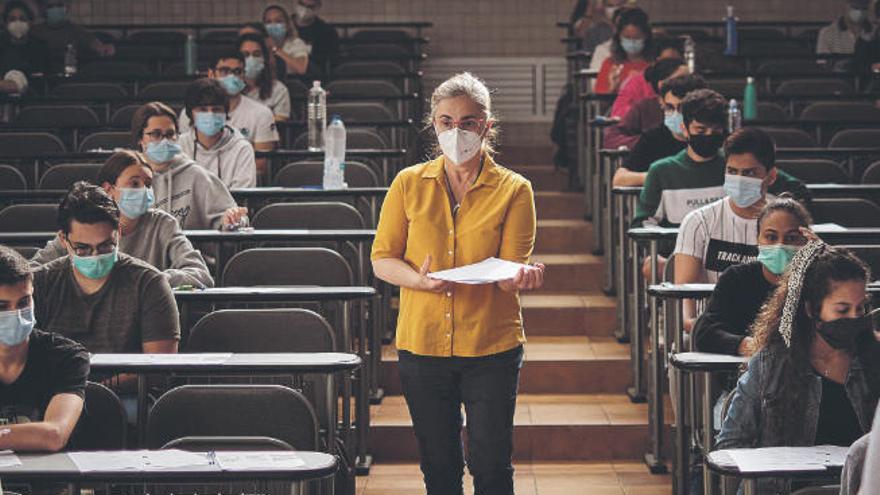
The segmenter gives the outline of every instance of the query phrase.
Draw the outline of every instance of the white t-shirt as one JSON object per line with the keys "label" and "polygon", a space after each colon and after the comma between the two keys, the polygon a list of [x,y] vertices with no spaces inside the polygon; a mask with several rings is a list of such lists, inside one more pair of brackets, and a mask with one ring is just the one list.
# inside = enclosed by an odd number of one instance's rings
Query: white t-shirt
{"label": "white t-shirt", "polygon": [[[280,141],[272,112],[268,107],[253,99],[246,97],[242,97],[237,107],[229,113],[228,124],[239,131],[251,144],[257,143],[276,142]],[[191,124],[183,109],[179,118],[179,126],[182,131],[189,130]]]}
{"label": "white t-shirt", "polygon": [[704,282],[715,283],[722,272],[730,266],[756,261],[758,255],[757,240],[757,219],[746,219],[735,214],[730,205],[730,199],[727,197],[693,211],[686,215],[679,228],[674,254],[686,254],[701,260],[704,268]]}
{"label": "white t-shirt", "polygon": [[310,45],[300,38],[287,38],[280,49],[288,55],[295,58],[304,57],[310,55],[312,48]]}
{"label": "white t-shirt", "polygon": [[259,88],[256,88],[252,91],[245,93],[246,96],[259,102],[266,106],[273,112],[274,116],[282,117],[286,119],[290,117],[291,102],[288,89],[281,81],[275,80],[273,84],[272,91],[268,99],[260,99]]}

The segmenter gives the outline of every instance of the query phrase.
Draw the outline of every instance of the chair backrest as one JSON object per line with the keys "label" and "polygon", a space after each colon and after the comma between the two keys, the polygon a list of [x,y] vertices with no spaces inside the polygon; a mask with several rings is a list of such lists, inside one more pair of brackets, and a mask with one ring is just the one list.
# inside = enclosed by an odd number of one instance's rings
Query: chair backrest
{"label": "chair backrest", "polygon": [[773,75],[782,76],[793,73],[804,74],[826,74],[830,71],[812,60],[771,60],[761,63],[758,67],[756,72],[760,75]]}
{"label": "chair backrest", "polygon": [[242,251],[234,255],[227,263],[223,273],[223,283],[228,286],[273,286],[296,285],[329,286],[349,286],[354,284],[354,277],[350,266],[340,254],[330,249],[317,247],[304,247],[300,248],[255,248]]}
{"label": "chair backrest", "polygon": [[858,228],[863,227],[880,227],[880,207],[868,200],[861,198],[813,199],[811,206],[814,222],[819,223],[836,223],[848,227]]}
{"label": "chair backrest", "polygon": [[171,30],[145,30],[132,32],[127,36],[128,40],[146,43],[157,43],[166,45],[177,44],[183,44],[186,40],[186,35],[184,32]]}
{"label": "chair backrest", "polygon": [[192,436],[174,439],[160,448],[164,449],[176,449],[194,452],[229,451],[285,451],[296,450],[290,445],[277,439],[269,437],[247,436],[236,437],[232,436]]}
{"label": "chair backrest", "polygon": [[0,189],[5,190],[20,190],[27,189],[27,181],[21,171],[10,165],[0,164]]}
{"label": "chair backrest", "polygon": [[291,100],[303,99],[307,97],[310,88],[305,85],[302,81],[293,79],[295,80],[286,81],[286,84]]}
{"label": "chair backrest", "polygon": [[[348,149],[388,149],[390,145],[384,137],[371,128],[347,128],[346,145]],[[308,137],[307,133],[302,133],[293,141],[292,149],[305,149],[308,144]],[[350,163],[346,160],[346,164]]]}
{"label": "chair backrest", "polygon": [[109,97],[119,98],[126,97],[127,93],[124,87],[118,84],[103,82],[91,82],[87,83],[64,83],[60,84],[53,89],[51,93],[54,96],[60,98],[97,100],[106,99]]}
{"label": "chair backrest", "polygon": [[880,160],[870,165],[864,172],[860,181],[864,184],[880,184]]}
{"label": "chair backrest", "polygon": [[876,108],[873,103],[863,102],[819,102],[813,103],[806,107],[803,111],[800,118],[803,120],[818,121],[841,122],[875,122],[880,121],[880,109]]}
{"label": "chair backrest", "polygon": [[15,124],[22,126],[45,127],[56,127],[97,126],[101,124],[99,117],[91,108],[81,105],[34,105],[22,108],[15,120]]}
{"label": "chair backrest", "polygon": [[355,33],[350,38],[352,42],[363,43],[412,43],[413,39],[406,31],[400,30],[384,30],[370,29],[368,30],[362,30]]}
{"label": "chair backrest", "polygon": [[118,148],[128,148],[131,143],[131,133],[122,131],[101,131],[89,135],[80,142],[79,151],[85,151],[97,149],[112,150]]}
{"label": "chair backrest", "polygon": [[853,86],[845,80],[830,78],[828,79],[796,79],[786,80],[780,83],[776,90],[776,94],[780,96],[823,95],[848,95],[853,93]]}
{"label": "chair backrest", "polygon": [[22,132],[20,133],[0,133],[0,154],[7,156],[18,157],[27,157],[47,153],[63,153],[67,151],[63,142],[57,137],[51,133],[39,132]]}
{"label": "chair backrest", "polygon": [[73,450],[117,450],[124,449],[126,445],[126,436],[128,427],[125,409],[117,395],[107,387],[97,383],[87,382],[84,405],[82,413],[67,448]]}
{"label": "chair backrest", "polygon": [[405,47],[398,44],[386,43],[371,43],[367,44],[358,44],[347,46],[347,55],[354,59],[362,57],[387,58],[393,59],[410,56],[413,52]]}
{"label": "chair backrest", "polygon": [[783,107],[778,104],[769,102],[759,102],[757,107],[758,119],[763,120],[783,121],[791,119],[791,117],[787,111]]}
{"label": "chair backrest", "polygon": [[761,129],[768,133],[773,140],[777,148],[805,148],[816,147],[816,143],[808,133],[800,129],[790,128],[774,128],[762,127]]}
{"label": "chair backrest", "polygon": [[780,169],[796,177],[806,183],[816,184],[827,183],[832,183],[845,184],[851,181],[848,173],[844,167],[835,161],[826,159],[792,159],[790,160],[779,160],[775,163]]}
{"label": "chair backrest", "polygon": [[127,128],[130,127],[134,113],[142,106],[137,104],[123,106],[114,111],[110,118],[109,125],[113,127]]}
{"label": "chair backrest", "polygon": [[876,148],[880,142],[880,129],[847,129],[836,132],[829,142],[829,147],[834,148],[846,148],[850,147],[859,148]]}
{"label": "chair backrest", "polygon": [[60,164],[50,167],[43,175],[40,179],[38,189],[50,189],[65,190],[69,189],[72,184],[78,181],[88,181],[94,183],[98,173],[103,165],[99,163],[74,163],[70,164]]}
{"label": "chair backrest", "polygon": [[327,115],[339,114],[344,122],[383,122],[392,121],[397,119],[392,111],[384,105],[380,103],[370,102],[338,102],[327,104]]}
{"label": "chair backrest", "polygon": [[[323,162],[317,161],[301,161],[287,164],[279,170],[274,179],[274,185],[281,187],[292,187],[315,186],[321,185],[323,180]],[[356,161],[345,161],[345,180],[349,187],[376,187],[380,184],[376,173],[366,164]]]}
{"label": "chair backrest", "polygon": [[335,76],[399,76],[405,74],[405,70],[398,62],[391,61],[374,60],[376,61],[346,61],[339,64],[334,70]]}
{"label": "chair backrest", "polygon": [[401,95],[402,93],[399,87],[388,81],[369,79],[344,79],[330,82],[327,87],[330,97],[355,97],[366,98],[393,97]]}
{"label": "chair backrest", "polygon": [[838,246],[851,250],[857,257],[863,261],[870,267],[873,281],[880,278],[880,244],[876,245],[852,245]]}
{"label": "chair backrest", "polygon": [[0,210],[0,232],[53,232],[57,231],[57,225],[58,205],[52,204],[15,204]]}
{"label": "chair backrest", "polygon": [[141,63],[127,61],[106,59],[104,60],[97,60],[89,63],[83,66],[80,71],[84,75],[100,77],[101,76],[117,76],[140,77],[148,77],[153,74],[149,67]]}
{"label": "chair backrest", "polygon": [[276,203],[268,205],[258,211],[253,218],[253,226],[258,229],[365,229],[365,223],[361,214],[351,205],[340,202],[310,202],[308,203]]}
{"label": "chair backrest", "polygon": [[147,425],[147,447],[153,449],[161,448],[173,440],[188,437],[208,437],[212,436],[249,437],[257,436],[275,438],[299,450],[315,450],[319,449],[318,424],[314,409],[302,394],[290,388],[277,385],[185,385],[173,389],[161,396],[150,413]]}
{"label": "chair backrest", "polygon": [[139,92],[138,97],[145,100],[154,100],[159,101],[174,100],[183,101],[185,90],[190,85],[189,81],[182,82],[158,82],[150,84],[145,87]]}
{"label": "chair backrest", "polygon": [[298,308],[282,308],[278,309],[230,309],[215,311],[204,316],[193,326],[186,344],[186,352],[217,352],[254,353],[291,352],[334,352],[338,350],[334,333],[329,323],[321,316],[310,310]]}

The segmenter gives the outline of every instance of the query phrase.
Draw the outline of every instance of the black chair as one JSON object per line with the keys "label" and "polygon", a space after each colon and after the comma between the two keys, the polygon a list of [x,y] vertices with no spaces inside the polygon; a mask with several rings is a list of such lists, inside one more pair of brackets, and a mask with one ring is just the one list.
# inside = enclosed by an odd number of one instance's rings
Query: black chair
{"label": "black chair", "polygon": [[17,204],[8,206],[0,211],[0,232],[53,232],[58,230],[57,224],[58,205],[52,204]]}
{"label": "black chair", "polygon": [[224,436],[193,436],[179,438],[171,441],[164,445],[161,449],[176,449],[193,452],[228,451],[291,451],[295,449],[287,443],[271,437],[245,436],[236,437]]}
{"label": "black chair", "polygon": [[852,245],[840,246],[850,250],[860,259],[866,263],[870,267],[873,279],[876,280],[880,277],[880,244],[876,245]]}
{"label": "black chair", "polygon": [[27,181],[21,171],[11,165],[0,164],[0,190],[22,190],[27,189]]}
{"label": "black chair", "polygon": [[[348,149],[388,149],[390,146],[388,140],[374,128],[356,127],[358,128],[347,128],[346,144]],[[295,149],[305,149],[308,145],[308,135],[302,132],[294,141],[291,147]]]}
{"label": "black chair", "polygon": [[[708,87],[713,90],[721,94],[727,98],[735,98],[739,101],[743,96],[746,84],[746,77],[731,79],[714,79],[707,81]],[[765,92],[763,86],[755,84],[755,88],[759,96]]]}
{"label": "black chair", "polygon": [[366,58],[372,58],[381,59],[386,58],[390,59],[401,58],[405,58],[413,55],[414,51],[398,44],[384,43],[371,43],[369,44],[357,44],[348,46],[345,55],[349,58],[353,59]]}
{"label": "black chair", "polygon": [[853,93],[853,88],[846,80],[830,78],[828,79],[796,79],[786,80],[780,83],[776,90],[776,94],[780,96],[826,95],[848,95]]}
{"label": "black chair", "polygon": [[769,102],[759,102],[757,106],[757,118],[760,120],[785,121],[790,119],[791,117],[787,111],[783,107],[778,104]]}
{"label": "black chair", "polygon": [[374,60],[376,61],[346,61],[339,64],[333,71],[334,75],[339,76],[381,76],[385,77],[400,76],[404,75],[406,72],[403,66],[396,62],[390,61]]}
{"label": "black chair", "polygon": [[771,136],[777,148],[811,148],[817,146],[812,137],[806,132],[800,129],[790,128],[781,128],[761,127],[761,129]]}
{"label": "black chair", "polygon": [[876,108],[873,103],[863,102],[818,102],[811,104],[804,109],[800,117],[802,120],[817,121],[840,122],[856,122],[875,123],[880,121],[880,109]]}
{"label": "black chair", "polygon": [[301,393],[290,388],[277,385],[185,385],[170,390],[159,398],[150,413],[147,424],[146,444],[149,449],[160,449],[174,440],[189,437],[210,437],[214,436],[243,437],[270,437],[281,441],[299,450],[319,450],[318,421],[313,407]]}
{"label": "black chair", "polygon": [[880,206],[866,199],[860,198],[836,198],[832,199],[813,199],[811,207],[813,218],[816,223],[836,223],[850,228],[871,227],[880,227]]}
{"label": "black chair", "polygon": [[145,30],[132,32],[128,35],[127,40],[141,42],[138,44],[151,44],[149,43],[164,45],[183,45],[186,41],[187,36],[184,32],[171,30]]}
{"label": "black chair", "polygon": [[69,450],[120,450],[126,448],[127,422],[126,413],[120,400],[115,393],[103,385],[91,382],[87,382],[84,407],[78,423],[68,445]]}
{"label": "black chair", "polygon": [[60,84],[53,89],[51,93],[54,96],[59,98],[93,100],[103,100],[109,98],[124,98],[128,95],[124,87],[118,84],[113,83],[91,82],[89,83],[64,83]]}
{"label": "black chair", "polygon": [[22,108],[14,123],[24,127],[60,127],[97,126],[101,124],[101,120],[91,108],[83,105],[35,105]]}
{"label": "black chair", "polygon": [[400,30],[384,30],[372,29],[359,31],[353,34],[350,38],[352,43],[365,44],[388,43],[408,45],[412,44],[414,40],[406,31]]}
{"label": "black chair", "polygon": [[80,142],[79,151],[86,151],[98,149],[109,150],[113,150],[117,148],[128,148],[131,143],[131,135],[129,132],[117,131],[104,131],[94,133],[89,135]]}
{"label": "black chair", "polygon": [[184,82],[158,82],[150,84],[145,87],[139,92],[138,97],[143,100],[166,101],[183,101],[185,90],[190,84],[189,80]]}
{"label": "black chair", "polygon": [[327,89],[330,97],[357,97],[365,99],[373,98],[392,97],[400,96],[402,93],[399,87],[388,81],[369,79],[343,79],[329,82]]}
{"label": "black chair", "polygon": [[237,40],[238,36],[238,30],[211,30],[213,31],[204,32],[201,37],[201,40],[215,42],[220,42],[233,43]]}
{"label": "black chair", "polygon": [[0,154],[11,157],[31,157],[36,155],[52,153],[64,153],[67,151],[63,142],[53,134],[44,132],[22,132],[18,133],[0,133]]}
{"label": "black chair", "polygon": [[789,60],[775,60],[767,61],[759,65],[756,71],[757,75],[763,75],[782,76],[793,73],[802,74],[828,74],[829,70],[825,67],[811,60]]}
{"label": "black chair", "polygon": [[75,163],[71,164],[60,164],[51,166],[43,175],[40,179],[38,189],[59,190],[68,190],[72,184],[78,181],[86,181],[94,183],[96,179],[97,175],[103,164],[97,163],[92,164],[86,163]]}
{"label": "black chair", "polygon": [[381,103],[369,102],[337,102],[327,104],[327,113],[328,117],[335,114],[339,114],[344,122],[387,122],[399,119],[390,109]]}
{"label": "black chair", "polygon": [[258,229],[365,229],[365,223],[361,214],[351,205],[340,202],[313,202],[309,203],[276,203],[268,205],[258,211],[253,218],[253,226]]}
{"label": "black chair", "polygon": [[142,63],[118,60],[106,59],[104,60],[96,60],[85,65],[80,69],[81,74],[96,77],[149,77],[154,73],[148,67]]}
{"label": "black chair", "polygon": [[[297,187],[322,185],[324,163],[320,161],[300,161],[287,164],[279,170],[274,179],[274,185],[281,187]],[[356,161],[345,161],[345,180],[349,187],[379,187],[379,180],[377,174],[366,164]]]}
{"label": "black chair", "polygon": [[338,252],[326,248],[314,247],[302,248],[257,248],[244,250],[234,255],[227,263],[223,271],[223,283],[227,286],[282,286],[301,285],[324,286],[352,286],[355,279],[350,266]]}
{"label": "black chair", "polygon": [[132,104],[130,105],[126,105],[119,108],[114,111],[110,118],[109,125],[112,127],[126,128],[130,127],[132,119],[135,113],[142,105],[136,104]]}
{"label": "black chair", "polygon": [[218,352],[257,353],[288,352],[339,352],[333,330],[328,322],[320,315],[310,310],[298,308],[280,308],[278,309],[231,309],[215,311],[204,316],[193,326],[186,344],[186,351],[207,353]]}
{"label": "black chair", "polygon": [[806,183],[813,184],[831,183],[844,184],[852,182],[845,168],[835,161],[826,159],[793,159],[791,160],[779,160],[775,163],[780,169],[801,180]]}
{"label": "black chair", "polygon": [[866,184],[880,184],[880,162],[875,162],[868,167],[864,172],[861,179],[861,183]]}
{"label": "black chair", "polygon": [[834,134],[829,143],[829,148],[877,148],[880,144],[880,129],[845,129]]}

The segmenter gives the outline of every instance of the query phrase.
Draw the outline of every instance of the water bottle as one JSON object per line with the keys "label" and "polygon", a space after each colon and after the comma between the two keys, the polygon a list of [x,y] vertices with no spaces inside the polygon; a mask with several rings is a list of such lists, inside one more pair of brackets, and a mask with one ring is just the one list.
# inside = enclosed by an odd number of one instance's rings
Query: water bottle
{"label": "water bottle", "polygon": [[309,142],[308,147],[309,151],[322,151],[324,143],[324,134],[326,126],[326,92],[322,89],[320,81],[314,81],[313,86],[308,95],[308,130]]}
{"label": "water bottle", "polygon": [[733,6],[729,5],[727,7],[727,17],[724,19],[726,24],[726,46],[724,54],[727,55],[736,55],[738,49],[737,22],[733,12]]}
{"label": "water bottle", "polygon": [[730,99],[729,103],[728,116],[728,130],[730,134],[740,129],[742,124],[742,118],[739,107],[738,102],[734,99]]}
{"label": "water bottle", "polygon": [[77,58],[76,49],[73,44],[67,44],[64,60],[64,75],[67,77],[71,77],[77,73]]}
{"label": "water bottle", "polygon": [[346,129],[339,115],[334,115],[324,134],[325,144],[325,152],[323,185],[324,189],[340,189],[348,187],[344,180],[346,143]]}
{"label": "water bottle", "polygon": [[185,58],[185,70],[186,74],[192,76],[196,75],[197,69],[197,48],[196,39],[193,34],[188,34],[185,43],[185,48],[184,52]]}
{"label": "water bottle", "polygon": [[754,77],[748,77],[746,86],[745,86],[743,98],[743,118],[746,120],[753,120],[758,118],[757,103],[757,91],[755,85]]}
{"label": "water bottle", "polygon": [[689,73],[694,74],[696,70],[695,61],[695,43],[692,37],[686,34],[684,44],[684,57]]}

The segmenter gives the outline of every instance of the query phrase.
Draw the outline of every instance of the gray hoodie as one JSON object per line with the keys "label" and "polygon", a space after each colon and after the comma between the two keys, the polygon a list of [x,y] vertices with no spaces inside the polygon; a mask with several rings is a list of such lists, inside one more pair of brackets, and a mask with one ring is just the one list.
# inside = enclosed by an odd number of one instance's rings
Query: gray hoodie
{"label": "gray hoodie", "polygon": [[206,149],[196,140],[196,131],[193,129],[181,135],[178,141],[182,148],[183,152],[201,166],[216,174],[229,189],[252,187],[256,187],[256,167],[253,147],[239,131],[229,126],[223,128],[221,139],[211,149]]}
{"label": "gray hoodie", "polygon": [[[136,230],[120,237],[119,250],[124,253],[148,263],[163,272],[172,287],[183,285],[192,285],[196,287],[213,287],[214,283],[201,253],[195,249],[179,227],[174,217],[163,211],[149,209],[139,220]],[[31,258],[31,265],[36,268],[68,254],[64,245],[57,236]]]}
{"label": "gray hoodie", "polygon": [[165,170],[154,174],[153,185],[156,200],[154,208],[168,212],[176,218],[183,230],[221,229],[225,210],[237,206],[228,189],[215,174],[200,166],[183,154],[178,154]]}

